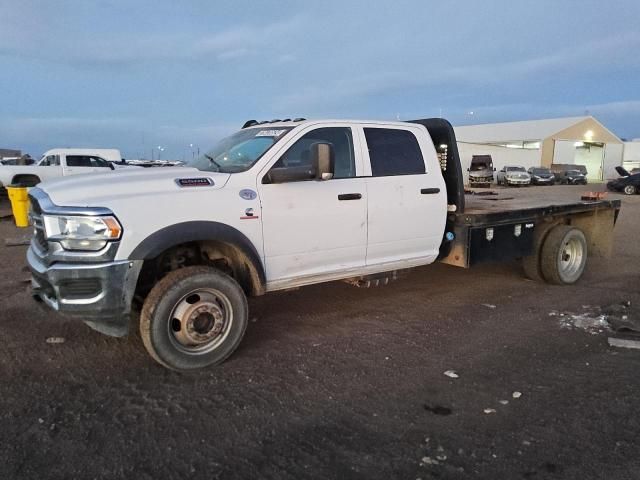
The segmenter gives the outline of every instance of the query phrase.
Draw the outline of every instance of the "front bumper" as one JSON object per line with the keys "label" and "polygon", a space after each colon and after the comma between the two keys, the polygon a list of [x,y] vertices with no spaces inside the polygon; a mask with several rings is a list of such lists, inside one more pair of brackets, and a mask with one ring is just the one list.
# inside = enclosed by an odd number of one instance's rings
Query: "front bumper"
{"label": "front bumper", "polygon": [[614,180],[607,183],[606,186],[609,191],[616,191],[618,192],[623,190],[624,186],[619,184],[618,182]]}
{"label": "front bumper", "polygon": [[505,180],[507,184],[514,185],[527,185],[531,183],[531,179],[510,178],[505,178]]}
{"label": "front bumper", "polygon": [[27,260],[32,276],[32,293],[35,298],[42,301],[49,307],[64,314],[81,319],[91,327],[105,334],[113,336],[123,336],[128,333],[131,304],[142,262],[125,260],[95,263],[71,263],[59,262],[47,265],[36,252],[32,243],[27,252]]}
{"label": "front bumper", "polygon": [[531,182],[534,184],[539,185],[550,185],[555,183],[555,179],[553,178],[532,178]]}

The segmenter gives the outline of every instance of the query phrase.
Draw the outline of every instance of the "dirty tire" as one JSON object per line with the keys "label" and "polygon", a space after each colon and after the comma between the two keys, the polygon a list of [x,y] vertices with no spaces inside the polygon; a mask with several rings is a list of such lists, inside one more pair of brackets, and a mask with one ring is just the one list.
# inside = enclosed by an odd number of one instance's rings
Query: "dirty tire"
{"label": "dirty tire", "polygon": [[623,192],[627,195],[632,195],[636,193],[637,189],[635,186],[631,185],[627,185],[626,187],[625,185]]}
{"label": "dirty tire", "polygon": [[550,231],[543,242],[540,261],[540,269],[543,277],[549,284],[566,285],[572,284],[579,280],[585,270],[588,252],[586,239],[582,231],[574,227],[559,224]]}
{"label": "dirty tire", "polygon": [[[169,273],[156,284],[145,300],[140,316],[140,333],[146,350],[158,363],[172,370],[187,371],[219,364],[229,357],[239,345],[244,335],[248,321],[248,306],[246,297],[242,289],[234,279],[214,268],[203,266],[195,266],[180,269]],[[176,329],[176,309],[187,312],[179,317],[178,325],[183,327]],[[205,342],[210,334],[209,343],[197,344],[187,343],[196,337],[200,341]],[[205,313],[200,313],[195,309],[203,309]],[[217,328],[221,328],[221,332],[216,334]],[[205,302],[205,294],[210,296]],[[196,329],[196,325],[201,325],[201,329]],[[187,331],[191,336],[185,337]]]}

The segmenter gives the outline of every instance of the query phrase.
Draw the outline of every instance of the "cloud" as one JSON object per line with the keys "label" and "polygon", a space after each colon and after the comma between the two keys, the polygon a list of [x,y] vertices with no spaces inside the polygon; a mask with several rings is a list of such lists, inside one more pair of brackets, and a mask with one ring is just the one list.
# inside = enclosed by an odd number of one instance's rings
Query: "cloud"
{"label": "cloud", "polygon": [[14,24],[0,30],[0,56],[60,63],[76,66],[115,67],[143,66],[151,63],[170,62],[194,62],[204,67],[211,65],[211,61],[228,61],[272,50],[272,42],[295,34],[301,30],[305,20],[301,14],[283,20],[262,24],[249,23],[226,28],[214,33],[194,31],[190,32],[174,32],[140,31],[112,32],[107,35],[84,32],[82,27],[77,27],[75,33],[60,35],[54,24],[36,22],[33,29],[16,28]]}

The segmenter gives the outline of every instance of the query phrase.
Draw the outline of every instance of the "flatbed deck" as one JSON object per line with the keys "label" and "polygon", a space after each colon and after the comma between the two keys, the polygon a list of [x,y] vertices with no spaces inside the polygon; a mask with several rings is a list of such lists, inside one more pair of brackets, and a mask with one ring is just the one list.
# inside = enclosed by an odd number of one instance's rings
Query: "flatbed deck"
{"label": "flatbed deck", "polygon": [[506,261],[530,255],[534,248],[536,233],[558,224],[568,224],[576,226],[585,231],[593,254],[606,256],[611,247],[613,227],[620,209],[621,200],[613,198],[585,201],[580,198],[588,189],[584,187],[531,187],[522,189],[502,188],[493,190],[479,189],[472,194],[465,194],[465,211],[448,214],[448,229],[454,233],[454,239],[442,255],[441,261],[455,266],[468,267],[485,262]]}
{"label": "flatbed deck", "polygon": [[465,209],[463,213],[456,214],[455,224],[459,225],[478,226],[492,225],[538,219],[545,216],[552,216],[564,213],[578,213],[603,209],[619,209],[621,204],[620,199],[605,199],[594,201],[587,201],[579,200],[583,191],[570,188],[564,192],[556,188],[535,187],[528,189],[507,189],[495,191],[496,195],[487,195],[478,190],[481,193],[465,195]]}

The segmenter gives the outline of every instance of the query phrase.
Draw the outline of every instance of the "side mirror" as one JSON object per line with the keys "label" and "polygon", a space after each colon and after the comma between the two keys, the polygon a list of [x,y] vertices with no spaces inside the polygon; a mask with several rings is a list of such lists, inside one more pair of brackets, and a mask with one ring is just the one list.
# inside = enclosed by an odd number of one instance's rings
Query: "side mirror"
{"label": "side mirror", "polygon": [[467,171],[470,172],[470,168],[467,168]]}
{"label": "side mirror", "polygon": [[493,169],[494,173],[496,170],[495,166]]}
{"label": "side mirror", "polygon": [[294,167],[272,168],[263,179],[263,184],[275,184],[310,180],[315,177],[314,171],[307,166],[301,167]]}
{"label": "side mirror", "polygon": [[114,163],[108,162],[109,166],[111,170],[115,170],[115,166],[112,164]]}
{"label": "side mirror", "polygon": [[310,146],[310,154],[311,166],[316,180],[328,180],[333,178],[335,165],[335,156],[333,146],[331,143],[325,142],[316,142]]}

